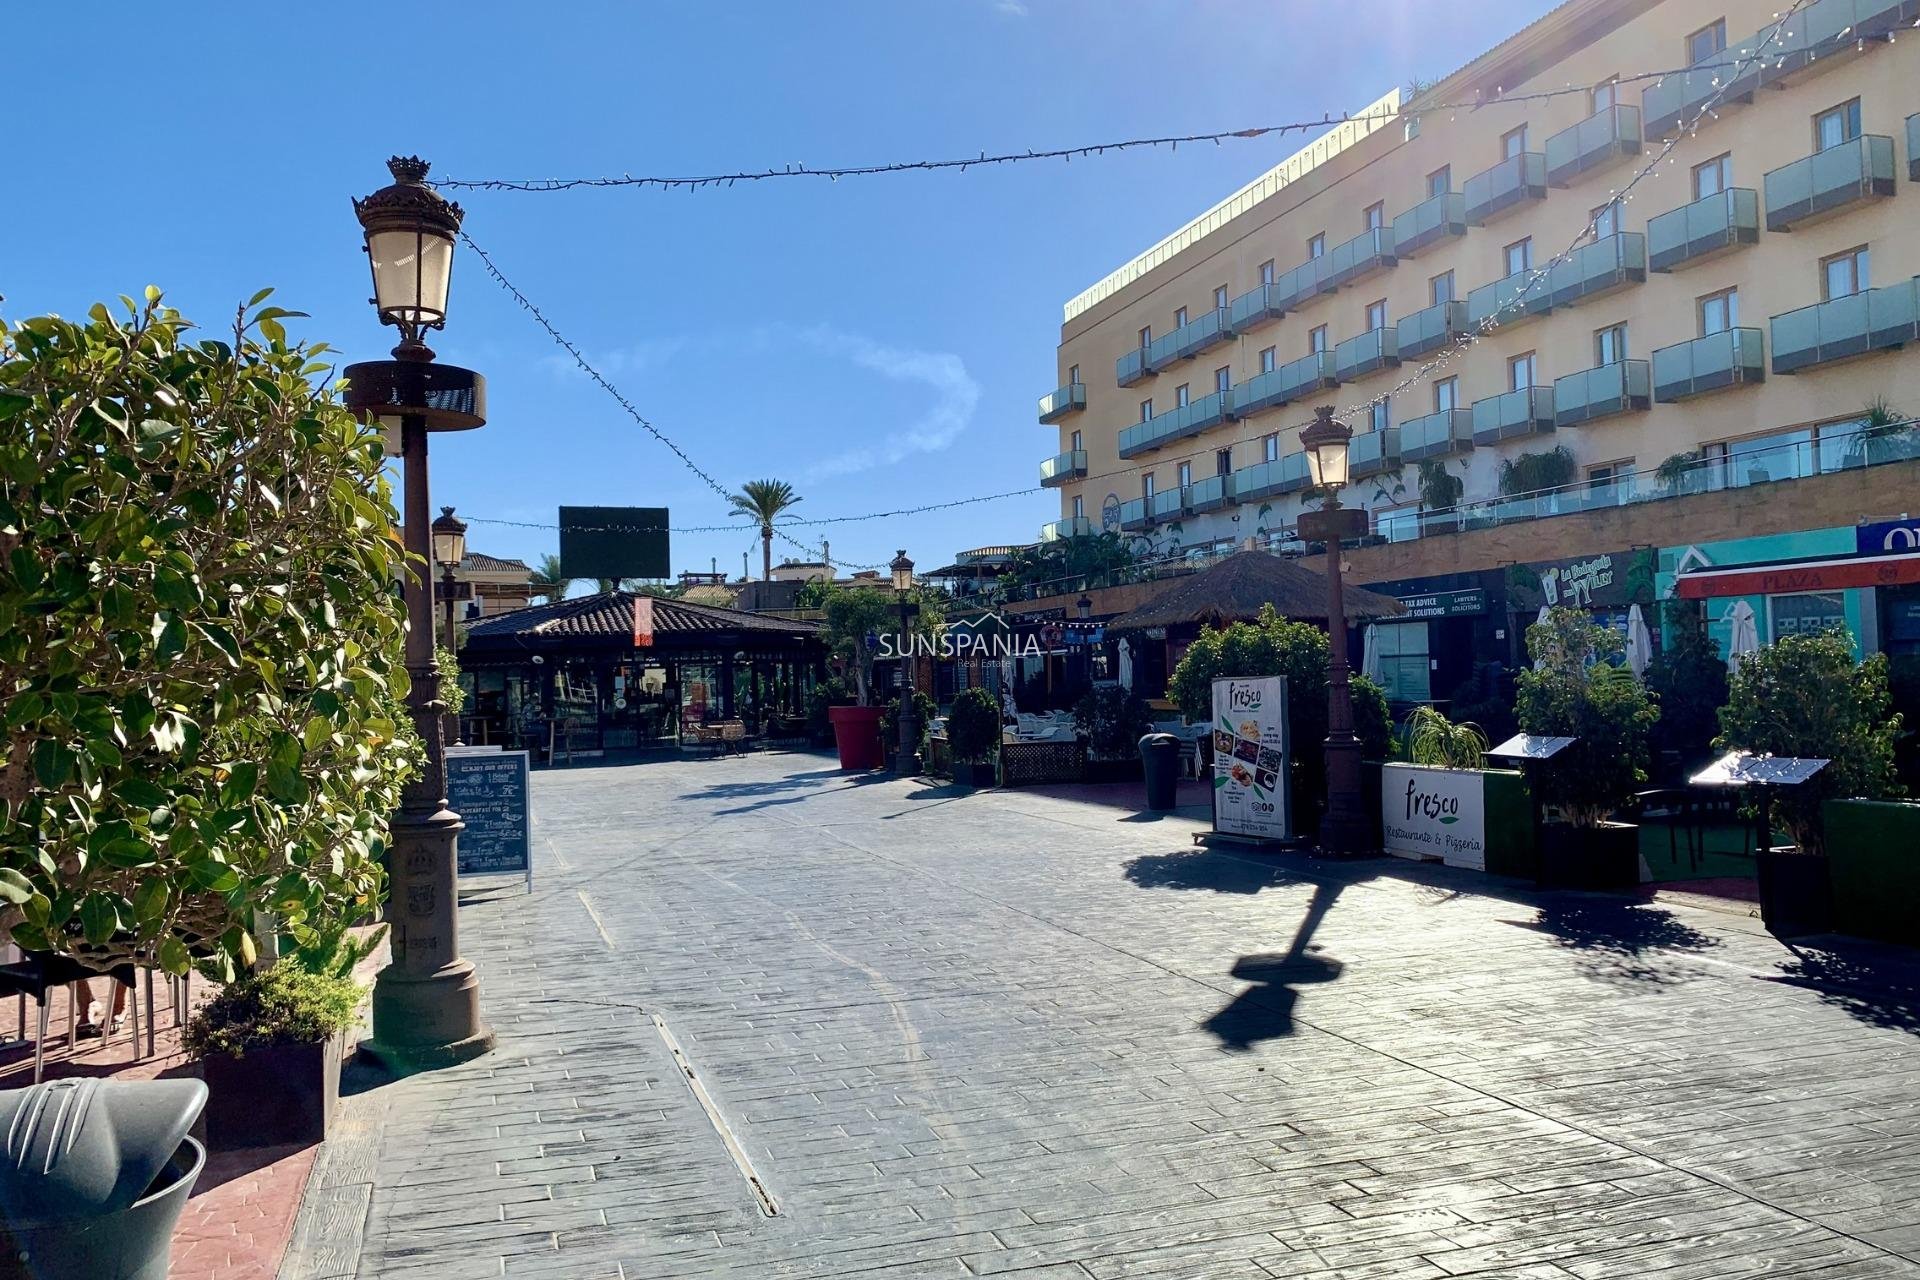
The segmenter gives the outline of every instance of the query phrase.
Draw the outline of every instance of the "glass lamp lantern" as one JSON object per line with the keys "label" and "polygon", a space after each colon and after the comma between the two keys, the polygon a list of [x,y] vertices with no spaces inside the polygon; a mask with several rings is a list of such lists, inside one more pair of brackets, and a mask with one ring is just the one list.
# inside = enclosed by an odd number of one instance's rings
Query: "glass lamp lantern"
{"label": "glass lamp lantern", "polygon": [[1315,409],[1316,418],[1301,433],[1301,440],[1307,459],[1312,486],[1332,493],[1345,487],[1348,481],[1349,446],[1352,434],[1350,427],[1333,419],[1332,406],[1322,406]]}
{"label": "glass lamp lantern", "polygon": [[465,537],[467,525],[455,516],[453,506],[442,507],[442,515],[433,521],[431,527],[433,548],[435,561],[444,568],[451,569],[459,566],[465,555]]}
{"label": "glass lamp lantern", "polygon": [[454,243],[464,214],[459,206],[444,199],[425,181],[430,165],[417,157],[392,157],[387,164],[396,182],[353,204],[362,225],[372,273],[375,305],[383,323],[398,327],[403,334],[402,349],[412,352],[424,350],[421,334],[445,326]]}
{"label": "glass lamp lantern", "polygon": [[892,586],[897,593],[904,594],[912,589],[914,562],[908,557],[902,548],[889,564]]}

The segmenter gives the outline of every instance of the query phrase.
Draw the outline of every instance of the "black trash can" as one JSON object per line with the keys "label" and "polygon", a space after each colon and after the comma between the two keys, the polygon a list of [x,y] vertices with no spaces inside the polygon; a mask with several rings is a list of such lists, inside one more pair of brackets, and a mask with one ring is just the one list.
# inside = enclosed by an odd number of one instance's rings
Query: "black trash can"
{"label": "black trash can", "polygon": [[4,1160],[0,1162],[0,1280],[166,1280],[172,1233],[205,1159],[204,1148],[187,1134],[206,1102],[206,1085],[199,1080],[117,1081],[84,1078],[57,1080],[0,1095],[0,1132],[5,1134]]}
{"label": "black trash can", "polygon": [[1138,740],[1138,748],[1142,761],[1146,792],[1146,810],[1154,812],[1172,811],[1176,806],[1180,746],[1178,737],[1167,733],[1149,733]]}

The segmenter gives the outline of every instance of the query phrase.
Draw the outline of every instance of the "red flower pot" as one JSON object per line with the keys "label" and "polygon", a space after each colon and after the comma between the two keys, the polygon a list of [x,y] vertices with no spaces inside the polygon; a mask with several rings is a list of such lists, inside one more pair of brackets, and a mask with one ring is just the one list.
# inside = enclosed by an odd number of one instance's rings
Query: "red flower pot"
{"label": "red flower pot", "polygon": [[879,732],[882,708],[861,706],[833,706],[828,708],[828,717],[833,727],[840,768],[849,771],[868,771],[881,767],[886,759]]}

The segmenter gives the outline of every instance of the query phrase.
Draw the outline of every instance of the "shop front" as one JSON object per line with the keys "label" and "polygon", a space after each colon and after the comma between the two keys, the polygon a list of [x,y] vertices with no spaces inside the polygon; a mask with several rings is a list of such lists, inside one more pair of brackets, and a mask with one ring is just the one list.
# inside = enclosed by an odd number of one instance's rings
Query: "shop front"
{"label": "shop front", "polygon": [[1499,570],[1367,583],[1370,589],[1398,599],[1406,611],[1401,616],[1376,622],[1363,640],[1362,668],[1383,688],[1390,704],[1401,707],[1430,703],[1445,708],[1474,677],[1478,665],[1493,662],[1508,664],[1506,580]]}
{"label": "shop front", "polygon": [[1527,663],[1525,630],[1536,622],[1543,608],[1572,608],[1587,613],[1592,620],[1614,631],[1626,648],[1636,606],[1654,648],[1659,648],[1659,624],[1655,614],[1660,556],[1654,547],[1641,547],[1509,566],[1506,572],[1510,633],[1514,638],[1512,662]]}

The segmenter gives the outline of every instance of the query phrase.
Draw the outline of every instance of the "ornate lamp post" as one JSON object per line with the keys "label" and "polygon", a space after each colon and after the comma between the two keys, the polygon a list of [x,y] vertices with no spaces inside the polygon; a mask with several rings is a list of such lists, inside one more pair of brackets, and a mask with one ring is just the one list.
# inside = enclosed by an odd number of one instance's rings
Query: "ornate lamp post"
{"label": "ornate lamp post", "polygon": [[900,633],[905,652],[902,660],[905,672],[899,718],[899,741],[894,771],[903,776],[917,774],[919,767],[917,752],[920,727],[915,700],[915,665],[910,638],[911,619],[919,609],[909,598],[913,585],[913,562],[901,548],[889,566],[900,614]]}
{"label": "ornate lamp post", "polygon": [[492,1048],[493,1035],[480,1017],[478,976],[458,948],[455,847],[463,823],[448,806],[429,558],[435,550],[429,518],[428,432],[476,429],[485,422],[485,380],[478,372],[437,364],[422,335],[444,325],[454,242],[463,214],[425,183],[429,165],[416,157],[394,157],[387,163],[395,182],[354,204],[371,262],[375,304],[382,322],[402,332],[391,359],[348,366],[347,405],[399,434],[402,454],[405,546],[410,564],[403,588],[409,617],[405,659],[412,684],[407,701],[426,751],[427,768],[407,785],[390,829],[388,920],[392,961],[377,977],[373,995],[373,1038],[363,1048],[396,1069],[411,1070],[462,1061]]}
{"label": "ornate lamp post", "polygon": [[1321,852],[1339,854],[1365,853],[1371,841],[1361,793],[1360,744],[1354,731],[1341,560],[1343,540],[1365,536],[1365,511],[1341,508],[1339,492],[1347,483],[1350,428],[1334,419],[1331,405],[1315,409],[1315,420],[1300,433],[1313,485],[1324,494],[1322,509],[1301,513],[1297,527],[1303,540],[1324,542],[1329,593],[1329,637],[1330,643],[1328,729],[1325,750],[1328,795],[1319,836]]}
{"label": "ornate lamp post", "polygon": [[1089,596],[1083,594],[1076,602],[1077,619],[1084,622],[1091,619],[1092,602]]}
{"label": "ornate lamp post", "polygon": [[441,568],[444,600],[444,643],[449,651],[457,653],[458,647],[455,626],[455,572],[464,559],[466,523],[455,517],[453,506],[442,506],[442,515],[434,520],[431,527],[434,558]]}

